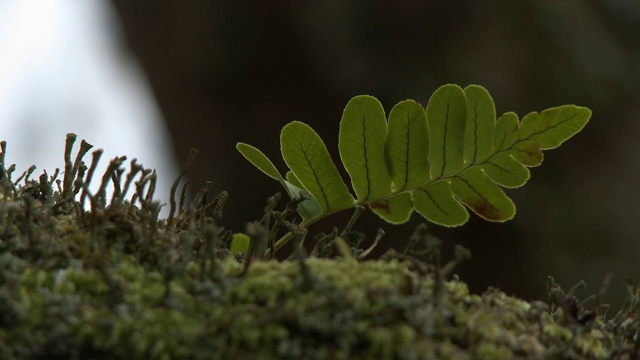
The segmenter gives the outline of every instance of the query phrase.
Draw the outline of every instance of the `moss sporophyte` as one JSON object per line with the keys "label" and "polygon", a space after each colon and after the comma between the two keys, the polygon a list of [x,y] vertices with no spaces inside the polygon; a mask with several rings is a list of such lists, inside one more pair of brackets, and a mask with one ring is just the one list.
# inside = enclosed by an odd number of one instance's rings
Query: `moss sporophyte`
{"label": "moss sporophyte", "polygon": [[[283,184],[291,200],[279,211],[279,193],[269,198],[262,219],[248,223],[244,233],[235,233],[222,227],[223,209],[228,193],[211,196],[211,183],[189,200],[185,176],[196,154],[195,150],[172,188],[167,219],[158,219],[161,204],[154,199],[156,173],[133,160],[125,170],[125,157],[112,159],[105,174],[94,174],[102,150],[95,150],[89,165],[82,160],[93,146],[83,141],[74,157],[75,134],[68,135],[63,170],[33,178],[34,166],[14,180],[15,165],[5,166],[6,143],[2,142],[0,160],[0,359],[453,359],[639,359],[640,287],[628,282],[628,302],[610,318],[599,302],[603,290],[585,302],[575,297],[580,285],[566,293],[549,277],[549,301],[526,302],[494,289],[477,296],[452,272],[456,265],[470,256],[468,250],[458,246],[451,261],[441,258],[440,241],[428,232],[425,224],[417,228],[404,251],[390,250],[378,260],[361,260],[372,250],[359,247],[364,235],[352,230],[359,214],[367,207],[390,223],[405,223],[414,209],[431,222],[448,226],[462,225],[468,218],[467,208],[489,221],[505,221],[514,216],[515,208],[499,187],[519,187],[528,180],[529,168],[542,162],[542,149],[554,148],[581,129],[591,114],[586,107],[562,106],[527,115],[521,121],[511,112],[496,118],[492,100],[482,87],[446,85],[435,92],[425,109],[411,99],[397,104],[387,117],[377,99],[359,95],[347,104],[340,126],[340,153],[356,196],[351,195],[317,134],[304,123],[294,122],[284,127],[281,139],[283,157],[290,169],[284,177],[259,150],[242,143],[237,147],[256,167]],[[343,230],[317,234],[312,249],[302,246],[312,224],[330,214],[353,207],[354,215]],[[288,255],[282,245],[293,238],[295,245]],[[100,183],[97,192],[90,191],[91,181]],[[384,236],[380,230],[373,246]]]}

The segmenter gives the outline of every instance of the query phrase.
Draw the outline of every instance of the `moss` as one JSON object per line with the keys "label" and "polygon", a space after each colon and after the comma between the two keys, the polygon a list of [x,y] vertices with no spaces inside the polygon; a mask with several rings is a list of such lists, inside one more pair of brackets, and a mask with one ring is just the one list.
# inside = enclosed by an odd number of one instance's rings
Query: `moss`
{"label": "moss", "polygon": [[[638,356],[638,311],[640,291],[630,284],[629,301],[614,318],[592,317],[571,293],[566,294],[551,280],[551,302],[525,302],[493,288],[483,294],[471,294],[463,281],[445,279],[444,271],[430,262],[407,256],[389,256],[387,260],[357,261],[352,258],[305,258],[303,251],[297,251],[297,261],[256,260],[259,256],[249,253],[243,263],[228,251],[231,235],[220,226],[222,196],[207,204],[207,191],[199,193],[191,204],[180,200],[170,221],[157,220],[157,207],[151,195],[142,190],[154,178],[142,169],[135,185],[136,195],[129,201],[116,195],[111,202],[101,202],[105,194],[83,195],[82,177],[67,179],[57,190],[54,176],[14,183],[2,165],[0,176],[0,281],[0,358],[15,359],[274,359],[343,359],[364,358],[387,359],[484,359],[539,358],[632,359]],[[124,189],[127,177],[115,167],[111,175]],[[54,189],[33,195],[33,187]],[[92,204],[90,212],[81,207],[82,200]],[[70,172],[84,165],[66,164]]]}
{"label": "moss", "polygon": [[437,304],[431,296],[434,282],[411,271],[409,263],[372,261],[359,263],[349,260],[309,259],[308,264],[314,276],[313,288],[305,289],[301,286],[299,265],[294,262],[261,261],[253,263],[246,275],[239,277],[244,267],[230,256],[220,260],[220,283],[200,279],[201,273],[196,263],[188,263],[190,271],[176,277],[167,284],[162,273],[146,270],[129,255],[109,270],[123,297],[112,296],[103,275],[92,269],[72,268],[49,271],[24,269],[12,286],[2,285],[2,315],[12,321],[3,321],[0,337],[16,358],[33,358],[53,353],[62,358],[190,358],[194,357],[219,358],[375,358],[385,359],[466,358],[490,359],[563,357],[573,353],[592,359],[610,358],[614,337],[600,329],[565,326],[556,322],[549,314],[496,290],[478,296],[470,295],[462,282],[446,282],[444,302]]}

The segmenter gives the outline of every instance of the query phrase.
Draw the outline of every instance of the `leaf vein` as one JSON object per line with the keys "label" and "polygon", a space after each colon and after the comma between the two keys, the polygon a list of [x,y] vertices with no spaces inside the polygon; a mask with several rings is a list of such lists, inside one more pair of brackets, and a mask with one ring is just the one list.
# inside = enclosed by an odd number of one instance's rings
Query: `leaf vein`
{"label": "leaf vein", "polygon": [[472,160],[471,163],[475,163],[476,160],[478,155],[478,141],[479,143],[478,136],[478,131],[479,133],[478,127],[479,127],[478,123],[477,106],[477,102],[474,102],[474,129],[475,127],[474,134],[475,139],[474,146],[474,155]]}
{"label": "leaf vein", "polygon": [[447,100],[447,108],[445,116],[444,136],[443,147],[442,163],[441,172],[439,176],[437,177],[442,177],[444,173],[444,171],[446,164],[446,158],[447,140],[447,136],[449,121],[450,104],[450,100],[448,98]]}
{"label": "leaf vein", "polygon": [[499,142],[501,144],[495,148],[500,149],[500,151],[502,151],[504,146],[504,144],[506,140],[506,134],[503,134],[503,135]]}
{"label": "leaf vein", "polygon": [[497,211],[499,211],[490,201],[479,192],[465,179],[461,177],[458,177],[459,181],[460,180],[479,197],[494,210]]}
{"label": "leaf vein", "polygon": [[371,183],[368,165],[369,165],[368,158],[367,146],[366,123],[366,118],[363,113],[362,120],[362,124],[363,132],[362,130],[363,142],[364,162],[365,174],[366,172],[367,191],[366,195],[363,200],[364,203],[369,198],[371,190]]}
{"label": "leaf vein", "polygon": [[405,168],[404,185],[403,183],[401,187],[398,187],[399,191],[405,188],[407,183],[408,183],[409,178],[409,174],[410,158],[409,160],[410,152],[410,141],[411,123],[410,118],[408,113],[407,116],[407,126],[406,139],[405,162]]}
{"label": "leaf vein", "polygon": [[308,156],[303,144],[300,140],[299,142],[300,148],[310,169],[311,169],[314,177],[318,186],[319,187],[322,194],[325,206],[325,209],[326,207],[328,212],[329,208],[329,204],[327,195],[314,168],[311,161]]}
{"label": "leaf vein", "polygon": [[424,192],[430,200],[436,207],[438,210],[446,216],[450,218],[451,217],[449,213],[438,204],[433,197],[428,191],[424,189],[419,189]]}
{"label": "leaf vein", "polygon": [[491,165],[499,169],[500,171],[505,172],[509,174],[514,174],[513,172],[508,170],[509,169],[504,168],[501,166],[495,163],[488,161],[487,160],[486,164]]}
{"label": "leaf vein", "polygon": [[519,142],[524,141],[531,139],[531,138],[544,133],[549,130],[554,129],[569,121],[578,116],[579,115],[575,114],[566,119],[561,121],[554,125],[549,127],[547,127],[537,132],[532,133],[531,135],[526,138],[520,140]]}

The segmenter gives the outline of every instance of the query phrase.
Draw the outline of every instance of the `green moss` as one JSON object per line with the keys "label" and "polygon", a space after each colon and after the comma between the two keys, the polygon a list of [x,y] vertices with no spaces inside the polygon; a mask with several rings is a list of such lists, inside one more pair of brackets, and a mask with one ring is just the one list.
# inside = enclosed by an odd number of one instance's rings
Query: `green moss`
{"label": "green moss", "polygon": [[[454,279],[447,282],[439,267],[417,258],[391,256],[389,260],[357,261],[352,258],[304,258],[304,252],[297,251],[298,261],[256,260],[257,255],[248,250],[246,262],[240,262],[228,251],[229,235],[219,224],[222,196],[205,205],[206,192],[198,194],[191,204],[181,202],[170,221],[156,221],[157,208],[150,195],[137,193],[132,203],[122,199],[100,205],[100,193],[84,199],[95,205],[87,212],[74,201],[81,201],[82,178],[63,182],[79,186],[35,197],[29,189],[56,184],[53,177],[13,185],[3,166],[0,176],[0,256],[0,358],[15,359],[275,359],[484,359],[541,358],[632,359],[638,355],[638,321],[634,316],[640,304],[640,290],[630,285],[629,301],[614,318],[590,317],[584,308],[552,282],[552,302],[526,302],[493,289],[481,294],[471,294],[464,282]],[[143,171],[137,188],[151,180]],[[125,182],[125,175],[113,173],[117,180]]]}
{"label": "green moss", "polygon": [[[434,283],[430,277],[423,278],[410,269],[409,263],[373,261],[359,263],[349,260],[308,259],[308,265],[314,275],[313,287],[305,290],[301,285],[299,263],[267,261],[253,263],[244,276],[239,276],[244,267],[230,256],[220,261],[220,284],[207,279],[200,281],[201,271],[196,263],[188,263],[189,271],[177,276],[167,284],[162,273],[147,270],[128,255],[109,270],[123,297],[114,296],[103,276],[93,269],[71,268],[46,271],[28,268],[21,271],[16,282],[1,287],[3,319],[11,316],[12,321],[3,321],[0,336],[15,357],[32,358],[47,354],[56,354],[60,357],[135,358],[189,358],[201,356],[208,358],[370,358],[389,359],[456,358],[505,359],[520,357],[564,356],[573,353],[592,359],[610,358],[614,337],[598,329],[560,325],[548,312],[495,290],[480,296],[470,295],[462,282],[446,282],[443,303],[436,303],[431,296]],[[22,262],[5,253],[5,261]]]}

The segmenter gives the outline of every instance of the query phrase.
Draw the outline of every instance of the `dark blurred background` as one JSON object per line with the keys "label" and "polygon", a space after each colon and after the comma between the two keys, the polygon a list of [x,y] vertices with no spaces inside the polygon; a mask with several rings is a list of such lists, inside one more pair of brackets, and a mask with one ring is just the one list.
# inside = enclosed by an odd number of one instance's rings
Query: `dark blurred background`
{"label": "dark blurred background", "polygon": [[[177,157],[182,163],[193,146],[201,152],[189,175],[195,190],[211,179],[216,191],[228,190],[231,194],[225,210],[224,225],[241,232],[246,222],[260,218],[267,197],[280,190],[279,185],[252,167],[235,149],[236,142],[247,142],[263,150],[281,170],[285,169],[279,153],[279,130],[293,119],[308,123],[321,135],[337,161],[337,135],[342,109],[353,95],[368,94],[378,97],[388,112],[395,103],[411,97],[425,105],[435,88],[447,83],[484,85],[492,95],[499,115],[510,110],[520,115],[564,104],[584,105],[593,109],[593,117],[585,130],[556,150],[546,152],[543,167],[532,169],[532,178],[524,188],[507,190],[519,209],[515,219],[504,224],[486,223],[474,216],[467,225],[453,230],[430,225],[430,231],[444,241],[447,257],[455,243],[471,248],[473,258],[456,271],[476,293],[492,286],[526,299],[546,299],[546,275],[553,275],[566,289],[583,279],[590,288],[581,295],[595,293],[609,270],[614,276],[607,298],[616,308],[623,299],[625,277],[640,280],[640,244],[638,215],[640,171],[637,164],[640,153],[640,2],[632,0],[412,1],[195,1],[191,2],[112,0],[125,30],[126,41],[141,63],[172,134]],[[409,224],[394,227],[367,213],[355,226],[372,237],[379,226],[387,231],[382,246],[401,248],[421,219],[416,213]],[[339,214],[323,222],[343,227],[350,214]]]}

